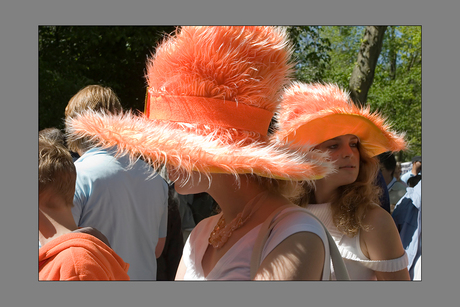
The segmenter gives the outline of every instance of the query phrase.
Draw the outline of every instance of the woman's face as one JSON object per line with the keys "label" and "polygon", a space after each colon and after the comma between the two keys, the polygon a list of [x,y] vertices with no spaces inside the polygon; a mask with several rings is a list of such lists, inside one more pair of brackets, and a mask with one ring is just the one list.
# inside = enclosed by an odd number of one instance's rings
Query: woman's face
{"label": "woman's face", "polygon": [[335,188],[355,182],[358,176],[359,170],[360,154],[358,148],[359,139],[354,135],[348,134],[350,135],[343,135],[326,141],[316,146],[315,148],[320,150],[329,152],[331,158],[334,162],[337,172],[329,175],[321,180],[327,181],[327,185],[331,185]]}

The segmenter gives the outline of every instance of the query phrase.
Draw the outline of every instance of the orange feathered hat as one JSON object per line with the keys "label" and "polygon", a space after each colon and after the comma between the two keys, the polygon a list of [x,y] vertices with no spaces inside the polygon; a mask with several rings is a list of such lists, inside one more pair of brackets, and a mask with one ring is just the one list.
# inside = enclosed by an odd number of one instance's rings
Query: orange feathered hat
{"label": "orange feathered hat", "polygon": [[376,112],[371,114],[369,107],[358,107],[351,101],[349,94],[334,84],[307,84],[293,81],[290,86],[285,89],[279,111],[277,132],[274,137],[295,148],[306,145],[310,148],[323,142],[341,135],[352,134],[358,137],[363,148],[372,157],[387,151],[399,151],[407,148],[404,139],[404,134],[399,134],[393,131],[385,118]]}
{"label": "orange feathered hat", "polygon": [[281,90],[289,81],[293,66],[290,60],[292,48],[288,43],[287,33],[283,28],[263,26],[189,26],[176,29],[175,35],[169,36],[158,46],[154,55],[148,60],[146,76],[148,87],[144,114],[134,115],[131,111],[115,116],[90,111],[68,120],[67,125],[72,137],[88,137],[101,146],[117,146],[120,154],[128,154],[134,158],[141,156],[153,165],[158,166],[166,163],[177,170],[187,172],[243,174],[251,173],[270,178],[304,180],[321,178],[333,170],[330,164],[323,162],[323,156],[318,153],[297,153],[288,148],[270,142],[267,133],[273,115],[279,105]]}

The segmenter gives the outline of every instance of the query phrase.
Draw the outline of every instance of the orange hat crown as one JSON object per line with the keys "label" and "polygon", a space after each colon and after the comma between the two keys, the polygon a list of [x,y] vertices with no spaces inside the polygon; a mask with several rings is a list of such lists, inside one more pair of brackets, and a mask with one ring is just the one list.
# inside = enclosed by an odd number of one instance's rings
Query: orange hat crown
{"label": "orange hat crown", "polygon": [[292,50],[288,41],[284,28],[256,26],[247,27],[243,26],[224,26],[206,27],[194,26],[180,28],[176,36],[170,38],[158,47],[155,54],[147,63],[147,80],[151,95],[157,96],[168,95],[205,97],[241,103],[274,112],[277,105],[281,87],[285,85],[292,71],[293,66],[289,62]]}
{"label": "orange hat crown", "polygon": [[284,28],[255,26],[248,27],[240,26],[226,26],[206,27],[194,26],[192,27],[182,27],[175,37],[170,37],[158,47],[155,54],[148,60],[146,77],[149,87],[145,113],[150,118],[195,124],[214,125],[215,127],[234,128],[266,135],[270,122],[279,103],[280,90],[289,80],[293,66],[289,61],[292,49],[288,42]]}

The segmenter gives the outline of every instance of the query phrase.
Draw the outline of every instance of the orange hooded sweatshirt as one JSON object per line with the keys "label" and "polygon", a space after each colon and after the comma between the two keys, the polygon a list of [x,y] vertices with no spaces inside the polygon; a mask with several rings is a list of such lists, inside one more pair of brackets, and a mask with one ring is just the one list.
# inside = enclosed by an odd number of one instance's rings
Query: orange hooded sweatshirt
{"label": "orange hooded sweatshirt", "polygon": [[129,280],[128,271],[129,265],[108,246],[96,237],[92,235],[84,233],[69,233],[56,238],[46,244],[39,249],[39,280]]}

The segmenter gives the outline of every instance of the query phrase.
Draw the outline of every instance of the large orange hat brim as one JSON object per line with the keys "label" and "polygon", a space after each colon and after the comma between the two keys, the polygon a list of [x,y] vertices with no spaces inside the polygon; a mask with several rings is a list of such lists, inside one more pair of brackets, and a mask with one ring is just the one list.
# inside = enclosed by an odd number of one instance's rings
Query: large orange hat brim
{"label": "large orange hat brim", "polygon": [[159,167],[165,164],[170,165],[178,171],[186,173],[197,171],[204,174],[223,173],[236,175],[241,174],[254,174],[264,177],[288,180],[315,180],[325,176],[333,171],[331,165],[325,162],[327,155],[314,151],[301,153],[290,150],[286,147],[255,138],[235,130],[233,132],[228,129],[208,129],[204,126],[200,128],[167,121],[149,119],[143,115],[135,115],[129,112],[117,115],[111,115],[92,111],[88,111],[74,118],[69,118],[65,121],[70,138],[86,138],[92,141],[96,146],[109,147],[116,146],[120,155],[128,155],[133,159],[142,158],[155,167]]}
{"label": "large orange hat brim", "polygon": [[333,138],[343,135],[352,134],[358,137],[363,148],[372,157],[387,151],[397,151],[404,150],[406,146],[404,135],[393,131],[383,116],[377,113],[371,113],[369,107],[358,107],[351,102],[348,94],[335,85],[329,84],[303,84],[295,81],[286,91],[281,107],[277,137],[285,142],[298,147],[305,145],[314,146]]}

